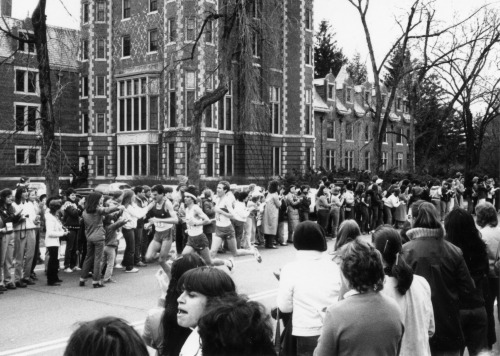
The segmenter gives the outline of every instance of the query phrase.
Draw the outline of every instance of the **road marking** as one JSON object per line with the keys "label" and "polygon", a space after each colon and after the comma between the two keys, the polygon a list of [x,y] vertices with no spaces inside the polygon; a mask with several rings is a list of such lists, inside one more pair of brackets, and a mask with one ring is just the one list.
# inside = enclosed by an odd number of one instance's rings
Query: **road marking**
{"label": "road marking", "polygon": [[[0,356],[27,356],[40,354],[46,352],[55,350],[65,348],[68,341],[70,337],[62,338],[50,341],[40,343],[33,345],[27,346],[5,351],[0,352]],[[278,289],[273,289],[249,295],[249,299],[256,301],[263,300],[268,298],[273,297],[277,294]],[[144,320],[138,321],[128,324],[135,328],[138,332],[142,330],[144,326]]]}

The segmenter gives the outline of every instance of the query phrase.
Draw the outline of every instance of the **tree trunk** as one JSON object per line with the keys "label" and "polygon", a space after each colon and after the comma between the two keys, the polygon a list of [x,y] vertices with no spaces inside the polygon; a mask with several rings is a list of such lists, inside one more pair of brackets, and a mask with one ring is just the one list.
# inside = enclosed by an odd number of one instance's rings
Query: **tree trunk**
{"label": "tree trunk", "polygon": [[465,173],[468,174],[472,173],[472,171],[477,165],[475,157],[475,135],[473,121],[473,115],[469,107],[466,105],[463,109],[464,111],[463,113],[466,125],[465,130],[466,149],[465,168]]}
{"label": "tree trunk", "polygon": [[35,44],[37,55],[39,74],[40,97],[41,107],[40,111],[42,138],[42,155],[44,163],[44,173],[46,181],[47,191],[47,196],[53,196],[59,194],[60,147],[58,142],[55,138],[55,120],[52,99],[52,91],[50,73],[51,73],[49,59],[47,42],[46,19],[45,11],[46,7],[46,0],[40,0],[32,16],[32,21],[34,32]]}

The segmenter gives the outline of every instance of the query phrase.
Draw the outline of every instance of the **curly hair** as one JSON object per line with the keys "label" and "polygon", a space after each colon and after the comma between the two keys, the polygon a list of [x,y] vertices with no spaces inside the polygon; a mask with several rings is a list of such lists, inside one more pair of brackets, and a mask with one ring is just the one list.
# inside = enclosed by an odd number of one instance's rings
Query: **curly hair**
{"label": "curly hair", "polygon": [[124,320],[114,317],[105,317],[80,324],[79,328],[72,333],[63,356],[111,355],[130,356],[148,356],[149,354],[145,344],[141,337],[133,327],[127,324]]}
{"label": "curly hair", "polygon": [[378,292],[383,289],[384,279],[385,277],[380,253],[372,246],[363,241],[355,240],[345,245],[343,249],[341,268],[342,273],[349,283],[351,288],[361,293],[365,293],[369,291],[373,291]]}
{"label": "curly hair", "polygon": [[235,355],[246,356],[267,356],[276,355],[272,341],[273,335],[273,330],[270,322],[270,318],[262,304],[254,301],[248,301],[246,297],[237,296],[229,296],[212,300],[207,306],[207,310],[201,318],[198,324],[198,331],[201,338],[202,352],[204,356],[231,356]]}
{"label": "curly hair", "polygon": [[490,202],[484,202],[477,205],[475,209],[477,220],[476,222],[478,226],[482,227],[482,228],[488,225],[495,228],[498,224],[498,218],[497,213],[495,208]]}
{"label": "curly hair", "polygon": [[275,180],[273,180],[269,182],[268,189],[269,193],[274,193],[278,192],[279,188],[279,182]]}

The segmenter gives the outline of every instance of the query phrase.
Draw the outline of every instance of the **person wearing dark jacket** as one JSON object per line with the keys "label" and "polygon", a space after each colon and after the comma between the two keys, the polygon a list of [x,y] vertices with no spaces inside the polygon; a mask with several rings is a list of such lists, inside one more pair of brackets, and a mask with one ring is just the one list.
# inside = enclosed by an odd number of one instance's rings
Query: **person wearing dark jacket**
{"label": "person wearing dark jacket", "polygon": [[66,192],[67,199],[61,209],[63,216],[63,222],[68,232],[66,239],[66,246],[64,262],[64,272],[69,273],[80,270],[80,269],[77,265],[77,238],[80,225],[80,217],[82,212],[82,208],[78,203],[75,190],[70,187]]}
{"label": "person wearing dark jacket", "polygon": [[465,346],[463,333],[460,324],[459,304],[461,295],[473,293],[475,286],[463,257],[461,249],[444,239],[444,233],[437,210],[433,204],[422,201],[418,201],[412,204],[412,228],[406,233],[410,241],[403,245],[403,254],[407,263],[411,266],[415,274],[424,277],[431,287],[432,297],[436,328],[434,336],[430,339],[431,352],[433,356],[440,355],[459,355],[461,349]]}
{"label": "person wearing dark jacket", "polygon": [[[487,348],[488,320],[485,304],[488,296],[488,281],[489,263],[486,245],[482,239],[471,214],[462,208],[458,208],[451,211],[445,218],[446,239],[462,250],[464,259],[474,281],[475,288],[471,293],[461,294],[459,302],[460,308],[460,320],[465,340],[465,344],[471,356],[477,355],[483,350]],[[489,343],[490,350],[492,345],[496,340],[492,340]],[[464,348],[460,351],[463,355]]]}

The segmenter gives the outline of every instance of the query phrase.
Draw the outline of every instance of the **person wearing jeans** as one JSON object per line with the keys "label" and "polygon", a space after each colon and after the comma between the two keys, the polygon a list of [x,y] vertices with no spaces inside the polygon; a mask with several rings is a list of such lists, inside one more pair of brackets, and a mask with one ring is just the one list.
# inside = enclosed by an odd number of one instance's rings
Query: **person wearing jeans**
{"label": "person wearing jeans", "polygon": [[63,226],[56,215],[62,204],[60,199],[53,199],[49,201],[48,210],[45,216],[45,224],[46,228],[45,245],[47,248],[49,256],[47,267],[47,284],[50,286],[59,286],[62,281],[58,278],[59,260],[59,256],[60,237],[67,235],[68,231]]}
{"label": "person wearing jeans", "polygon": [[84,288],[91,267],[93,264],[93,287],[96,288],[104,287],[101,280],[101,275],[100,271],[105,239],[105,231],[103,225],[103,217],[109,214],[120,210],[123,212],[123,206],[104,207],[102,206],[103,198],[102,194],[98,192],[93,192],[88,197],[85,203],[84,211],[82,215],[85,226],[85,233],[87,240],[87,251],[81,274],[79,285]]}
{"label": "person wearing jeans", "polygon": [[118,247],[117,230],[121,227],[125,225],[127,221],[122,217],[118,218],[119,213],[111,214],[106,216],[103,222],[106,235],[105,240],[103,263],[106,266],[103,279],[104,283],[109,283],[116,281],[111,278],[112,276],[116,256],[117,249]]}
{"label": "person wearing jeans", "polygon": [[80,226],[81,207],[78,203],[75,190],[71,188],[66,191],[67,200],[62,207],[61,210],[63,214],[63,219],[64,225],[69,231],[66,241],[66,246],[64,262],[64,272],[68,273],[81,270],[77,265],[77,247],[78,233]]}
{"label": "person wearing jeans", "polygon": [[[122,231],[126,244],[122,265],[127,273],[133,273],[138,272],[138,269],[134,267],[135,257],[136,239],[140,240],[141,236],[137,236],[136,235],[137,224],[138,220],[144,218],[149,211],[156,204],[153,202],[143,208],[139,207],[136,202],[134,191],[126,189],[123,194],[122,204],[124,207],[123,217],[127,220],[126,224],[123,226]],[[142,228],[141,230],[141,234],[142,236]]]}
{"label": "person wearing jeans", "polygon": [[[134,230],[135,246],[134,261],[134,265],[140,267],[146,266],[144,259],[145,259],[145,251],[143,255],[142,249],[143,243],[143,239],[147,239],[143,232],[144,228],[144,218],[137,219],[137,226]],[[145,196],[144,191],[142,186],[138,186],[134,188],[134,193],[136,194],[135,201],[138,207],[142,208],[147,206],[148,202]]]}

